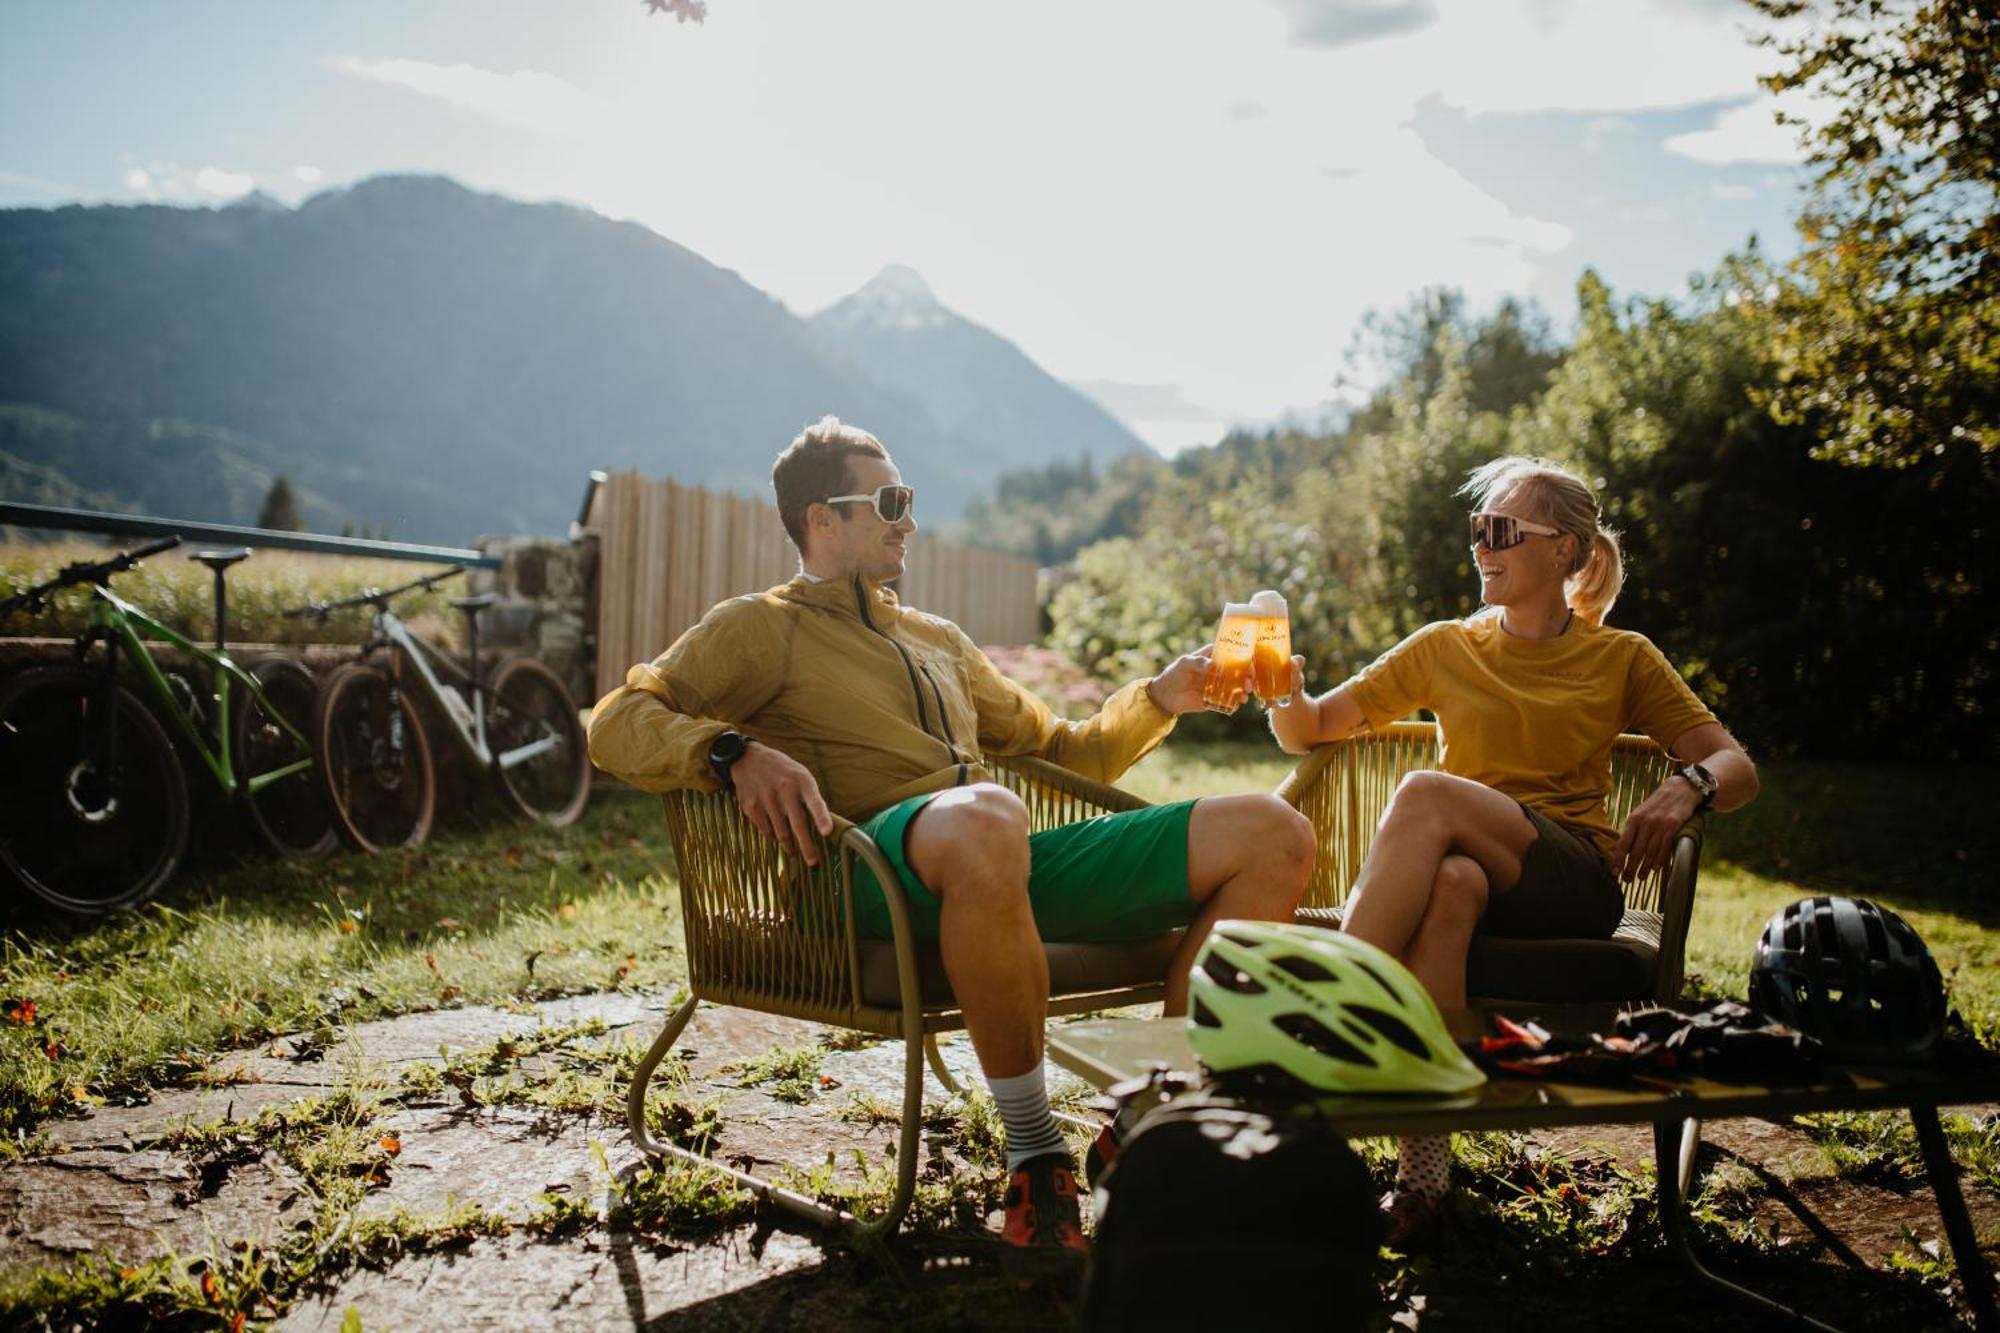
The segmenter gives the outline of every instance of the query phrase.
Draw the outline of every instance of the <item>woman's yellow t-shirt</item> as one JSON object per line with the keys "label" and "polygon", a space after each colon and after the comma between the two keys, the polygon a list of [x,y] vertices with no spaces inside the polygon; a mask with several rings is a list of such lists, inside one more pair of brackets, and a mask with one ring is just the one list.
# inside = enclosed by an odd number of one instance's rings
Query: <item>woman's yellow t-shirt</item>
{"label": "woman's yellow t-shirt", "polygon": [[1512,637],[1501,628],[1499,614],[1487,612],[1462,620],[1431,623],[1405,639],[1345,683],[1371,728],[1378,729],[1421,708],[1438,718],[1442,771],[1483,783],[1589,838],[1608,859],[1618,840],[1607,810],[1612,744],[1620,731],[1641,731],[1666,749],[1689,729],[1716,719],[1644,635],[1573,619],[1563,635],[1541,641]]}

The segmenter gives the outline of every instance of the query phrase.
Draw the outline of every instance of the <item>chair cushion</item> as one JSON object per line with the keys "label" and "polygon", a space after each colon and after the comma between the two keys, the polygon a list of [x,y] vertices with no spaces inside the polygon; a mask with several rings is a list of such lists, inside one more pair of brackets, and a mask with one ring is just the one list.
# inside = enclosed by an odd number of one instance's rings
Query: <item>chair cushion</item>
{"label": "chair cushion", "polygon": [[[1047,943],[1043,946],[1048,960],[1052,998],[1161,982],[1182,933],[1178,931],[1140,941],[1123,944]],[[859,948],[863,1002],[893,1008],[900,1003],[894,948],[890,942],[863,940]],[[928,1007],[950,1006],[956,1002],[937,950],[918,948],[917,961],[923,1004]]]}
{"label": "chair cushion", "polygon": [[[1561,1001],[1646,999],[1652,994],[1663,921],[1658,913],[1628,909],[1611,940],[1537,940],[1475,935],[1468,958],[1467,992],[1478,997],[1552,1002]],[[1300,908],[1294,916],[1297,921],[1330,929],[1339,929],[1340,908]]]}

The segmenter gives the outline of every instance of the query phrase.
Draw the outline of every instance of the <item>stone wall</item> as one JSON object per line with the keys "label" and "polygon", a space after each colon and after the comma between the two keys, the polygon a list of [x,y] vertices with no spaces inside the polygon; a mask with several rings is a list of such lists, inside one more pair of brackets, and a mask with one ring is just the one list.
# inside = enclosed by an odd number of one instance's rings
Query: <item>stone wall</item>
{"label": "stone wall", "polygon": [[524,653],[534,656],[556,673],[582,708],[595,702],[593,670],[595,640],[591,594],[598,543],[593,539],[578,541],[523,537],[485,537],[474,544],[483,554],[500,556],[502,564],[498,570],[468,570],[467,593],[495,592],[500,599],[480,617],[483,657],[489,648],[496,654]]}

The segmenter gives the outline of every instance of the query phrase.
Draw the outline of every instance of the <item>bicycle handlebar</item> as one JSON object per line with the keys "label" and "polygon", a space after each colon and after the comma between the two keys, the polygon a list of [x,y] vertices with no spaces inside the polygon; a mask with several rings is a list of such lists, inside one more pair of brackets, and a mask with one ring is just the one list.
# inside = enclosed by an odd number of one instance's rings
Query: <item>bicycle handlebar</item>
{"label": "bicycle handlebar", "polygon": [[77,562],[66,566],[53,578],[35,586],[20,590],[0,601],[0,619],[24,608],[40,609],[49,594],[64,587],[84,583],[100,584],[117,574],[126,572],[146,558],[180,546],[182,538],[171,534],[133,550],[118,553],[108,560],[93,562]]}
{"label": "bicycle handlebar", "polygon": [[281,611],[282,616],[290,620],[309,616],[322,622],[334,611],[356,606],[372,604],[385,611],[391,599],[413,590],[429,588],[441,582],[464,573],[463,568],[453,568],[421,577],[408,583],[389,589],[369,588],[346,598],[328,602],[314,601]]}

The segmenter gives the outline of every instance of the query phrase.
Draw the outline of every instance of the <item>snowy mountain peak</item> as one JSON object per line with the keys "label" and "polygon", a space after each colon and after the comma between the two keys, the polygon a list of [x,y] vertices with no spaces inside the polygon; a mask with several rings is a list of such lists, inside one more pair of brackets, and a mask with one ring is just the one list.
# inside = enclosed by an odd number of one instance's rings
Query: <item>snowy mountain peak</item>
{"label": "snowy mountain peak", "polygon": [[907,266],[891,263],[862,287],[825,312],[821,318],[838,327],[868,326],[873,328],[918,331],[943,325],[950,319],[949,313],[939,302],[921,275]]}

